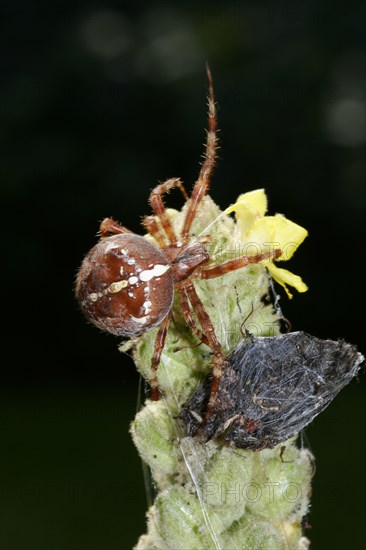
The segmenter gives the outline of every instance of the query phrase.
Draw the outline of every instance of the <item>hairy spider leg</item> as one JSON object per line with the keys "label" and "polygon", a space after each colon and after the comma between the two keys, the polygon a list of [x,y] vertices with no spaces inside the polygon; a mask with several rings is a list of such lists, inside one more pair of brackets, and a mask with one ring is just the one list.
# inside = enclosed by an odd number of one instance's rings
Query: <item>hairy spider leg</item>
{"label": "hairy spider leg", "polygon": [[177,242],[177,237],[172,225],[167,215],[164,203],[162,197],[162,195],[168,192],[175,187],[179,187],[183,193],[183,186],[181,182],[178,178],[171,178],[165,182],[160,184],[153,189],[150,194],[149,201],[152,208],[155,214],[158,218],[165,233],[168,239],[170,245],[175,245]]}
{"label": "hairy spider leg", "polygon": [[145,216],[142,220],[142,224],[149,233],[154,237],[158,244],[160,248],[165,248],[166,244],[164,238],[164,237],[154,216]]}
{"label": "hairy spider leg", "polygon": [[207,269],[202,269],[198,277],[204,279],[209,279],[221,276],[231,271],[235,271],[252,263],[258,263],[264,260],[269,259],[269,260],[278,258],[282,252],[280,249],[275,249],[275,250],[263,253],[244,256],[231,260],[222,263]]}
{"label": "hairy spider leg", "polygon": [[191,196],[181,232],[181,236],[183,243],[187,243],[189,239],[189,234],[194,220],[204,195],[207,193],[216,161],[217,137],[217,119],[213,84],[211,72],[208,65],[206,67],[209,85],[208,106],[208,125],[204,161],[201,168],[198,179],[195,184],[192,191]]}
{"label": "hairy spider leg", "polygon": [[[204,427],[215,403],[218,392],[219,385],[224,365],[225,356],[220,343],[216,335],[215,330],[210,318],[205,309],[196,291],[193,282],[184,287],[192,307],[196,314],[201,327],[205,334],[209,347],[213,350],[214,356],[212,371],[212,380],[210,390],[210,394],[207,407],[203,421],[199,429],[200,430]],[[182,309],[183,314],[185,315],[184,309]],[[185,317],[188,323],[188,318]]]}
{"label": "hairy spider leg", "polygon": [[[150,194],[149,202],[155,214],[159,220],[171,247],[177,245],[177,237],[170,221],[167,215],[162,195],[168,192],[175,187],[178,187],[187,201],[188,197],[182,182],[177,178],[172,178],[155,187]],[[169,313],[160,326],[157,335],[154,346],[154,350],[151,362],[151,378],[150,382],[152,391],[151,396],[152,400],[159,400],[158,375],[158,366],[160,362],[161,354],[164,347],[168,329],[171,319],[171,313]],[[156,239],[159,245],[163,249],[166,247],[163,235],[156,220],[153,216],[144,217],[143,224],[147,229]]]}
{"label": "hairy spider leg", "polygon": [[210,343],[205,334],[198,328],[196,323],[192,315],[192,312],[189,303],[187,295],[184,288],[185,287],[177,289],[180,301],[181,309],[185,320],[192,331],[201,342],[210,347]]}
{"label": "hairy spider leg", "polygon": [[160,325],[155,341],[153,354],[151,362],[151,378],[150,382],[151,388],[151,398],[153,401],[157,401],[160,399],[158,383],[158,366],[160,362],[161,355],[164,348],[167,333],[171,318],[171,311],[164,319]]}
{"label": "hairy spider leg", "polygon": [[106,238],[107,237],[111,234],[117,234],[130,233],[132,232],[111,218],[106,218],[102,220],[102,221],[99,228],[99,234],[102,238]]}

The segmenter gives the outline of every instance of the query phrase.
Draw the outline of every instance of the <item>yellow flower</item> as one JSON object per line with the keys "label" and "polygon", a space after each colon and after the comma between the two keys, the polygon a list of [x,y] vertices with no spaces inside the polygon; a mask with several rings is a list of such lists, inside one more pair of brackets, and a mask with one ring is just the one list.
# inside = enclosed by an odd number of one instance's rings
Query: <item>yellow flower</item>
{"label": "yellow flower", "polygon": [[[226,214],[235,212],[240,239],[246,248],[246,254],[279,249],[283,251],[276,261],[286,261],[290,259],[298,247],[306,237],[308,233],[305,229],[280,214],[272,216],[266,216],[267,206],[267,198],[264,189],[259,189],[239,196],[236,203],[224,210]],[[292,286],[299,292],[305,292],[308,288],[301,278],[287,270],[276,266],[273,261],[267,259],[264,263],[275,281],[282,285],[291,299],[292,295],[286,285]]]}

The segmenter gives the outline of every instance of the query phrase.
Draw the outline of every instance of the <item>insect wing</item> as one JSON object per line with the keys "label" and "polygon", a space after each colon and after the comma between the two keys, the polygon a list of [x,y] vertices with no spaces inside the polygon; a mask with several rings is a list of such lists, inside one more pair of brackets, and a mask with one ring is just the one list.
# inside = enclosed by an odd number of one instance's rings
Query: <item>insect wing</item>
{"label": "insect wing", "polygon": [[[357,373],[363,358],[357,351],[355,347],[342,341],[322,340],[302,332],[294,332],[275,337],[258,337],[241,343],[227,359],[227,364],[220,382],[219,392],[213,411],[202,430],[202,434],[208,439],[220,437],[238,447],[258,450],[268,447],[272,447],[296,434],[325,409],[337,394]],[[207,380],[205,385],[198,389],[183,409],[181,417],[185,418],[189,434],[198,429],[197,419],[203,416],[207,399]]]}
{"label": "insect wing", "polygon": [[322,340],[302,332],[295,332],[272,338],[257,338],[248,346],[241,346],[230,356],[230,365],[239,373],[238,386],[233,392],[237,397],[237,407],[243,417],[254,420],[259,426],[253,433],[246,436],[243,430],[243,423],[237,423],[227,435],[227,439],[240,443],[242,438],[248,439],[249,446],[273,446],[297,433],[314,419],[321,411],[325,409],[337,394],[357,373],[362,357],[353,346],[341,341]]}

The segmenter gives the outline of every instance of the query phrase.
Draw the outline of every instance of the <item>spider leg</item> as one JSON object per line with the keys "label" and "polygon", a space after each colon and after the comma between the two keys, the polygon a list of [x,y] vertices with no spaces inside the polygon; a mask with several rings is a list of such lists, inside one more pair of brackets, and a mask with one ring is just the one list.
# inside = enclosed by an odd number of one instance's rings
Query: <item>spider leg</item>
{"label": "spider leg", "polygon": [[178,179],[177,184],[177,186],[181,192],[185,201],[188,201],[189,199],[189,197],[184,186],[182,182]]}
{"label": "spider leg", "polygon": [[178,293],[180,300],[181,309],[184,316],[185,320],[193,332],[201,342],[205,344],[210,347],[209,341],[204,333],[198,328],[196,323],[193,318],[186,293],[184,288],[178,288]]}
{"label": "spider leg", "polygon": [[221,276],[228,272],[236,270],[246,266],[252,263],[258,263],[264,260],[269,260],[277,258],[281,255],[282,251],[278,249],[269,252],[245,256],[224,262],[223,263],[208,269],[204,269],[199,273],[198,277],[204,279],[209,279]]}
{"label": "spider leg", "polygon": [[197,180],[193,188],[189,204],[184,221],[181,234],[183,244],[188,242],[190,229],[195,218],[201,202],[209,187],[211,178],[215,164],[216,159],[217,139],[216,130],[217,132],[217,120],[213,84],[211,72],[208,66],[206,66],[209,86],[208,105],[208,126],[205,153],[205,159],[203,163]]}
{"label": "spider leg", "polygon": [[154,350],[151,362],[151,378],[150,382],[151,388],[151,398],[154,402],[159,400],[158,375],[157,371],[161,356],[164,346],[171,317],[171,313],[169,313],[164,319],[160,325],[156,338],[154,346]]}
{"label": "spider leg", "polygon": [[115,234],[130,233],[130,232],[126,227],[122,226],[117,222],[111,218],[104,218],[100,225],[99,232],[99,233],[102,238],[108,237],[111,234]]}
{"label": "spider leg", "polygon": [[[214,406],[217,396],[221,377],[225,362],[224,361],[225,357],[222,351],[221,345],[217,338],[214,327],[194,287],[192,282],[185,287],[191,305],[195,312],[207,339],[209,347],[213,350],[214,356],[213,362],[212,377],[209,400],[203,421],[198,431],[202,430],[208,419]],[[187,323],[189,319],[185,316]],[[182,309],[183,314],[185,315],[184,309]]]}
{"label": "spider leg", "polygon": [[169,219],[166,212],[165,206],[163,202],[162,195],[168,192],[175,187],[179,187],[184,195],[185,191],[183,185],[178,178],[172,178],[157,186],[151,191],[149,199],[150,204],[155,214],[159,219],[161,223],[163,229],[171,245],[175,245],[177,241],[177,237]]}
{"label": "spider leg", "polygon": [[142,224],[149,233],[154,237],[158,244],[160,248],[164,248],[166,245],[165,240],[164,242],[164,237],[160,229],[156,220],[153,216],[145,216],[142,221]]}

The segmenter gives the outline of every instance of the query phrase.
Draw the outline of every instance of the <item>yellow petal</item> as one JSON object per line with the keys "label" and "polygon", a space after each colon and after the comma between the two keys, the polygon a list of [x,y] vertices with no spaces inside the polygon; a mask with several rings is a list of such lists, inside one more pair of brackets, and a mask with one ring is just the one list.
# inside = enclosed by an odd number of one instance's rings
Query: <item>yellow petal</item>
{"label": "yellow petal", "polygon": [[264,189],[260,189],[251,191],[244,194],[240,195],[237,201],[247,206],[256,213],[258,217],[264,216],[267,210],[267,198]]}
{"label": "yellow petal", "polygon": [[238,228],[241,234],[244,235],[251,229],[256,219],[263,217],[267,209],[267,198],[263,188],[240,195],[235,203],[227,208],[224,212],[227,214],[235,212]]}
{"label": "yellow petal", "polygon": [[282,253],[278,260],[285,261],[291,258],[298,247],[306,237],[308,233],[304,228],[293,222],[278,214],[274,216],[267,216],[256,220],[252,227],[249,235],[250,239],[262,244],[265,249],[281,249]]}
{"label": "yellow petal", "polygon": [[284,215],[277,214],[274,218],[274,240],[281,243],[282,256],[277,260],[283,260],[285,261],[291,258],[298,247],[304,240],[308,234],[307,230],[299,225],[289,220]]}
{"label": "yellow petal", "polygon": [[259,189],[253,191],[242,194],[239,196],[235,204],[228,207],[225,211],[225,213],[230,213],[237,210],[237,205],[243,205],[251,210],[259,217],[264,216],[267,210],[267,198],[264,189]]}
{"label": "yellow petal", "polygon": [[301,277],[298,276],[285,269],[278,267],[271,262],[265,264],[273,278],[273,279],[284,287],[289,298],[292,298],[292,295],[287,288],[287,284],[295,288],[298,292],[302,293],[307,291],[308,289],[307,285],[302,281]]}
{"label": "yellow petal", "polygon": [[236,223],[239,233],[242,237],[246,236],[251,230],[253,226],[257,219],[256,213],[243,203],[238,202],[227,209],[227,210],[231,209],[231,212],[235,210]]}

